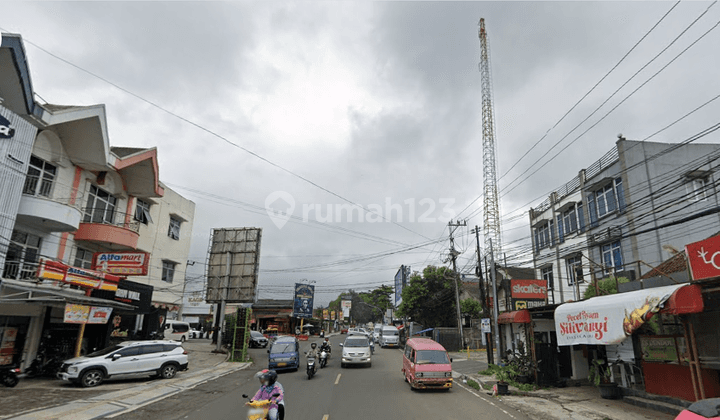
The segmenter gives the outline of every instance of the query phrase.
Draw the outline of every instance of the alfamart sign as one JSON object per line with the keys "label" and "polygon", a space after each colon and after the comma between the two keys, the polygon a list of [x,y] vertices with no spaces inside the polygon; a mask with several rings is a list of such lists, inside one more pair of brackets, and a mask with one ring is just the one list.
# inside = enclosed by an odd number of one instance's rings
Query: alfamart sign
{"label": "alfamart sign", "polygon": [[680,284],[597,297],[584,301],[560,305],[555,311],[555,321],[558,344],[562,346],[581,344],[603,345],[618,344],[635,331],[655,313],[659,311],[670,296],[677,290],[687,285]]}

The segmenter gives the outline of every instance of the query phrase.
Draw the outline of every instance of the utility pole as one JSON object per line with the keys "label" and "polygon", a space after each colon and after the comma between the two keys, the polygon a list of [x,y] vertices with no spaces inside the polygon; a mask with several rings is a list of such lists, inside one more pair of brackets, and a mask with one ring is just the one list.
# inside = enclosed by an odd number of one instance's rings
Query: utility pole
{"label": "utility pole", "polygon": [[495,263],[493,251],[493,244],[492,239],[489,242],[489,249],[491,261],[491,265],[490,272],[492,281],[493,297],[493,326],[495,338],[495,344],[497,351],[495,355],[496,359],[496,364],[500,364],[501,360],[500,359],[501,357],[500,340],[498,322],[498,312],[497,289],[495,267]]}
{"label": "utility pole", "polygon": [[222,352],[222,342],[225,317],[226,300],[230,281],[231,267],[232,253],[228,251],[226,254],[226,273],[225,280],[223,283],[223,291],[221,297],[221,301],[219,305],[218,312],[218,320],[217,324],[218,330],[216,348],[215,352]]}
{"label": "utility pole", "polygon": [[465,346],[462,323],[459,293],[459,288],[458,284],[459,280],[459,273],[457,272],[456,259],[459,254],[454,247],[454,239],[453,235],[455,228],[463,226],[467,226],[466,221],[453,223],[451,219],[448,224],[450,237],[450,255],[453,265],[456,302],[457,321],[460,338],[461,349]]}
{"label": "utility pole", "polygon": [[[486,295],[486,288],[484,283],[481,260],[482,260],[480,248],[479,236],[480,230],[478,226],[476,225],[473,231],[476,237],[476,245],[477,261],[476,272],[479,282],[480,296],[482,304],[482,318],[491,318]],[[491,334],[482,333],[486,343],[486,354],[489,362],[493,360],[492,338]]]}

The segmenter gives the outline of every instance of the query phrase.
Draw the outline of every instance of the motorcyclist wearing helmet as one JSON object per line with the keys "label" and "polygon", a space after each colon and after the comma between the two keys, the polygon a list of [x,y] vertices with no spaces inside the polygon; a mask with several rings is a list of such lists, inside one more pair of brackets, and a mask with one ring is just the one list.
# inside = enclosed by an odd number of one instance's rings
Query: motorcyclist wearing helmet
{"label": "motorcyclist wearing helmet", "polygon": [[282,412],[284,418],[284,392],[282,386],[277,381],[277,373],[273,370],[264,370],[255,375],[259,378],[261,384],[260,388],[250,401],[269,400],[271,401],[268,413],[268,418],[271,420],[280,420],[279,414],[280,410],[279,406],[282,404],[283,408]]}
{"label": "motorcyclist wearing helmet", "polygon": [[329,353],[331,352],[331,346],[329,342],[329,338],[325,338],[325,339],[321,345],[320,348],[321,353],[323,351]]}
{"label": "motorcyclist wearing helmet", "polygon": [[306,353],[306,357],[310,358],[314,358],[317,359],[318,357],[317,344],[315,343],[311,343],[311,350]]}

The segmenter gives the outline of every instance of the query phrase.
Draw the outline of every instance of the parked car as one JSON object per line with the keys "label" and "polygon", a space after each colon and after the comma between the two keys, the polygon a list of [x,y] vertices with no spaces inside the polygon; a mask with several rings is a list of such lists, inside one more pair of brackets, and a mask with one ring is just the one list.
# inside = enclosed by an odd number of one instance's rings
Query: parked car
{"label": "parked car", "polygon": [[399,332],[397,328],[393,326],[383,326],[380,332],[379,343],[381,347],[394,347],[399,346]]}
{"label": "parked car", "polygon": [[166,379],[172,379],[178,371],[182,371],[188,369],[188,359],[187,352],[178,341],[158,341],[123,342],[118,344],[81,357],[71,359],[64,361],[57,376],[60,379],[86,387],[93,387],[102,383],[105,379],[123,376],[149,375]]}
{"label": "parked car", "polygon": [[414,338],[407,340],[403,357],[402,371],[406,382],[409,382],[411,387],[415,389],[431,388],[446,389],[451,389],[453,383],[451,361],[445,348],[441,345],[433,340],[426,338]]}
{"label": "parked car", "polygon": [[252,347],[259,347],[266,348],[268,345],[268,340],[264,335],[257,331],[251,331],[250,334],[249,346]]}
{"label": "parked car", "polygon": [[371,356],[372,354],[369,340],[367,337],[360,335],[349,335],[345,340],[345,342],[340,344],[342,350],[341,367],[351,364],[361,364],[369,366],[370,368],[372,360]]}
{"label": "parked car", "polygon": [[190,327],[189,323],[185,322],[177,321],[169,320],[171,321],[166,321],[165,325],[164,338],[167,340],[174,340],[182,342],[186,341],[190,336]]}
{"label": "parked car", "polygon": [[340,334],[347,334],[349,330],[347,329],[349,328],[343,328],[340,330]]}
{"label": "parked car", "polygon": [[188,333],[189,338],[194,338],[192,339],[198,338],[202,338],[201,333],[200,331],[192,327],[191,327]]}
{"label": "parked car", "polygon": [[294,336],[278,336],[268,350],[268,369],[273,370],[285,370],[292,369],[297,370],[299,367],[299,342]]}

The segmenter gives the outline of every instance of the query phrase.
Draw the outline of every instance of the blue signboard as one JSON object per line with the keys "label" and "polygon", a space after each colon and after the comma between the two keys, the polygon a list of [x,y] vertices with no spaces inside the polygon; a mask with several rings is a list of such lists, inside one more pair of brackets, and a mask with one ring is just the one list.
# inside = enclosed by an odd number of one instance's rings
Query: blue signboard
{"label": "blue signboard", "polygon": [[402,300],[402,295],[401,297],[402,290],[406,284],[406,278],[409,267],[405,267],[403,264],[400,268],[396,274],[394,279],[395,291],[395,306],[396,308],[401,304]]}
{"label": "blue signboard", "polygon": [[294,306],[293,316],[301,318],[312,318],[313,314],[314,286],[312,285],[295,283]]}

